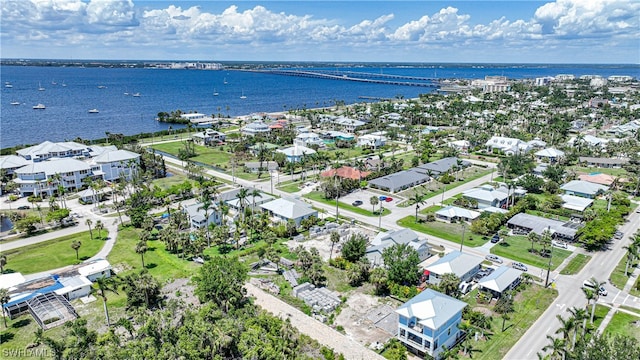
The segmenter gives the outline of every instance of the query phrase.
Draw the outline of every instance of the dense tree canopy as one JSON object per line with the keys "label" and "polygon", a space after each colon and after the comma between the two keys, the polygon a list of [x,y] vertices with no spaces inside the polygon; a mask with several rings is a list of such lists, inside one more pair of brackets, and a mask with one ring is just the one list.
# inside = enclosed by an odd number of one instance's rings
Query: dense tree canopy
{"label": "dense tree canopy", "polygon": [[388,270],[388,279],[392,282],[403,285],[412,285],[416,284],[419,278],[419,272],[418,265],[420,261],[419,256],[416,250],[406,244],[396,244],[387,248],[383,252],[382,257]]}

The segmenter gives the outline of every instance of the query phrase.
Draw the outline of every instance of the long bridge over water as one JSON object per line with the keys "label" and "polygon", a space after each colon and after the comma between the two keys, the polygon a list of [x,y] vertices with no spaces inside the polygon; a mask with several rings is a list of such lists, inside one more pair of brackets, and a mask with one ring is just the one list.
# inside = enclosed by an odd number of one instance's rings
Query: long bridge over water
{"label": "long bridge over water", "polygon": [[255,72],[279,75],[293,76],[314,78],[372,83],[391,85],[425,87],[436,88],[440,86],[439,79],[423,77],[395,75],[389,74],[349,71],[327,70],[306,70],[284,69],[253,69],[244,71]]}

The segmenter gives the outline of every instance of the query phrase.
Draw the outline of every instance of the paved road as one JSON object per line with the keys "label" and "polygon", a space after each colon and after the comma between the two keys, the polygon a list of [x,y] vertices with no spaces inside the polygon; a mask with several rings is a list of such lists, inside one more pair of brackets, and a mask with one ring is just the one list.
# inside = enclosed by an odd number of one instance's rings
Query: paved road
{"label": "paved road", "polygon": [[360,359],[364,360],[377,359],[382,360],[385,358],[367,348],[355,340],[308,316],[296,308],[286,303],[274,296],[263,291],[248,282],[245,286],[249,295],[255,298],[255,303],[268,311],[281,318],[286,319],[290,319],[292,325],[301,332],[316,340],[327,347],[332,348],[338,353],[342,353],[347,359],[354,360]]}
{"label": "paved road", "polygon": [[[597,252],[590,254],[592,258],[582,270],[577,274],[569,276],[561,275],[556,277],[556,287],[559,293],[558,297],[534,324],[529,329],[518,343],[506,354],[505,359],[534,359],[539,351],[548,343],[547,334],[553,334],[560,325],[556,317],[558,315],[568,318],[567,309],[573,307],[586,307],[587,301],[581,288],[582,281],[594,277],[602,282],[606,280],[622,257],[625,256],[625,250],[621,247],[630,243],[629,236],[636,232],[640,226],[640,214],[634,212],[630,215],[629,220],[619,229],[625,233],[624,239],[613,242],[610,250],[603,252]],[[609,293],[607,297],[600,297],[599,302],[606,303],[611,303],[622,300],[626,305],[640,309],[640,301],[636,298],[629,295],[620,290],[616,289],[611,284],[606,284],[605,287]]]}

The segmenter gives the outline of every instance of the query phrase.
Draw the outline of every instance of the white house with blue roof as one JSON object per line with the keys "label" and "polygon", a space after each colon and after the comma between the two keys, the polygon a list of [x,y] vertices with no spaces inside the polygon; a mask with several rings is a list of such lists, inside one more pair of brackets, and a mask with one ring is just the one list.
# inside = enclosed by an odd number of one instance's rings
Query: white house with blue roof
{"label": "white house with blue roof", "polygon": [[459,340],[463,333],[459,328],[462,318],[462,311],[467,305],[466,303],[444,294],[435,291],[431,289],[427,289],[414,297],[395,310],[398,315],[398,325],[397,338],[413,352],[417,352],[421,355],[427,354],[437,359],[443,350],[443,346],[451,347]]}
{"label": "white house with blue roof", "polygon": [[427,282],[430,284],[439,284],[443,275],[447,273],[453,273],[462,281],[470,281],[479,270],[484,259],[480,257],[454,250],[441,258],[437,261],[425,268],[425,273],[429,276]]}

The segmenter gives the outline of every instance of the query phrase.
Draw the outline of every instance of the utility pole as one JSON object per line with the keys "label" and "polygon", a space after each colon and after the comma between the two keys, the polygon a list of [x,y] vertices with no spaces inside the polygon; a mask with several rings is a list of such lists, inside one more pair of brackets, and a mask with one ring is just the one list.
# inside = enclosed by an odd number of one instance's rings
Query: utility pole
{"label": "utility pole", "polygon": [[442,195],[441,205],[444,206],[444,199],[446,188],[446,184],[442,184],[444,185]]}
{"label": "utility pole", "polygon": [[[554,244],[550,243],[550,250],[549,259],[546,277],[545,283],[545,287],[547,287],[549,286],[549,282],[550,270],[552,263],[552,257],[553,245]],[[549,236],[549,238],[551,234],[550,229],[550,227],[548,227],[543,234],[543,238],[545,236]]]}
{"label": "utility pole", "polygon": [[463,250],[463,246],[465,233],[466,226],[465,228],[465,224],[463,221],[462,226],[462,235],[460,247],[460,250],[461,254]]}
{"label": "utility pole", "polygon": [[382,202],[381,200],[380,204],[379,219],[379,223],[378,227],[381,228],[381,219],[383,211]]}
{"label": "utility pole", "polygon": [[273,194],[273,171],[271,170],[269,171],[270,175],[270,182],[271,194]]}

